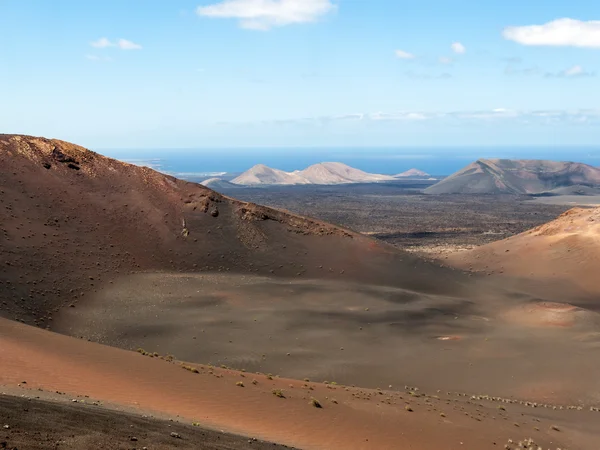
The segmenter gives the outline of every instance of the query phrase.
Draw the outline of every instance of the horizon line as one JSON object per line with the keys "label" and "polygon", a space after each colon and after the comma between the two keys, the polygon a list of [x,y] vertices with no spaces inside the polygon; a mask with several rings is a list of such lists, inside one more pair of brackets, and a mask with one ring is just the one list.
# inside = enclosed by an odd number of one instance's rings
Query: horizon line
{"label": "horizon line", "polygon": [[384,150],[388,150],[439,149],[459,149],[463,150],[472,149],[507,149],[511,148],[522,149],[574,148],[587,149],[600,149],[600,143],[598,144],[504,144],[498,145],[488,144],[476,145],[478,144],[456,145],[427,145],[417,144],[408,146],[406,145],[383,145],[371,146],[367,145],[361,146],[345,146],[341,145],[331,146],[324,145],[288,146],[225,146],[172,147],[92,147],[95,151],[108,150],[217,150],[268,150],[319,149],[362,150],[368,149],[375,150],[379,149]]}

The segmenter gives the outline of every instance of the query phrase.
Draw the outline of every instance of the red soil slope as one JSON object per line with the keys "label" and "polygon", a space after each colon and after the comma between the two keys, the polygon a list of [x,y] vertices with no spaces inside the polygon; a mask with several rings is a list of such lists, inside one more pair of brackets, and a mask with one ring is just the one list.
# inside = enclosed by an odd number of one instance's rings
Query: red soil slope
{"label": "red soil slope", "polygon": [[[399,284],[409,288],[433,291],[458,289],[454,274],[410,257],[362,236],[318,221],[224,197],[200,185],[182,181],[146,168],[131,165],[107,158],[78,146],[57,140],[11,135],[0,135],[0,279],[0,315],[44,327],[51,326],[53,312],[77,302],[89,292],[118,276],[132,272],[155,271],[191,272],[206,271],[226,271],[281,276],[345,279],[383,284]],[[429,282],[433,273],[438,280],[448,280],[443,286]]]}
{"label": "red soil slope", "polygon": [[588,294],[594,295],[600,293],[600,284],[598,278],[600,271],[600,208],[590,209],[576,208],[566,212],[555,220],[521,234],[468,251],[455,254],[449,257],[450,263],[460,268],[522,278],[553,281],[582,290]]}
{"label": "red soil slope", "polygon": [[[27,395],[35,395],[40,391],[65,393],[64,397],[79,399],[82,408],[97,408],[92,401],[131,408],[141,413],[177,417],[184,422],[201,422],[204,426],[260,438],[308,449],[392,449],[439,450],[500,448],[511,439],[522,439],[524,434],[531,434],[535,425],[539,430],[534,437],[539,444],[575,448],[586,448],[587,432],[582,431],[583,424],[597,419],[593,412],[586,411],[576,416],[581,423],[578,427],[560,425],[561,433],[552,430],[551,426],[560,416],[552,417],[552,408],[544,409],[537,418],[535,409],[525,407],[514,402],[499,410],[496,401],[462,398],[454,394],[438,393],[432,395],[408,390],[394,391],[375,391],[334,385],[288,380],[197,365],[197,373],[182,368],[179,364],[51,333],[43,330],[0,319],[0,359],[3,363],[0,379],[0,386],[25,386]],[[312,403],[312,398],[318,399],[322,407],[317,409]],[[272,390],[282,390],[283,398],[274,395]],[[561,420],[571,423],[567,416]]]}

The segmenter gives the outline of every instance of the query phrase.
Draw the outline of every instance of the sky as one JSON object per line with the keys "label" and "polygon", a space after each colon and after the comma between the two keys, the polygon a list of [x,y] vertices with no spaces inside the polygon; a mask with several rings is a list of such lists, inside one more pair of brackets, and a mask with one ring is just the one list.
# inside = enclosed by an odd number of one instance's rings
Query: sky
{"label": "sky", "polygon": [[338,147],[598,145],[600,137],[600,3],[587,0],[411,0],[105,0],[92,2],[77,0],[0,0],[0,132],[39,135],[72,141],[91,148],[125,148]]}

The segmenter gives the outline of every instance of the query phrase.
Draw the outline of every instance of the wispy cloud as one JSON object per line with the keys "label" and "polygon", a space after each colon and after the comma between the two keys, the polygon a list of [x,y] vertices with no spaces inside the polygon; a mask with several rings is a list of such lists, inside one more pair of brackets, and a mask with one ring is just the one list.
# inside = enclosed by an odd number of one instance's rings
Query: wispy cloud
{"label": "wispy cloud", "polygon": [[505,75],[516,76],[520,75],[523,76],[527,76],[540,75],[544,72],[536,66],[522,67],[523,60],[519,57],[510,57],[502,59],[507,63],[504,72]]}
{"label": "wispy cloud", "polygon": [[576,65],[564,71],[565,76],[578,76],[582,75],[586,73],[584,69],[580,65]]}
{"label": "wispy cloud", "polygon": [[452,51],[457,54],[463,54],[467,52],[466,48],[462,43],[458,42],[454,42],[451,46]]}
{"label": "wispy cloud", "polygon": [[360,114],[348,114],[336,116],[333,116],[332,119],[337,120],[362,120],[366,116],[363,114],[358,113]]}
{"label": "wispy cloud", "polygon": [[114,44],[111,43],[109,39],[103,37],[99,39],[90,43],[91,46],[95,48],[105,48],[112,47]]}
{"label": "wispy cloud", "polygon": [[417,58],[416,57],[414,54],[403,50],[396,50],[395,52],[395,56],[400,59],[405,59],[409,60]]}
{"label": "wispy cloud", "polygon": [[523,61],[524,60],[520,57],[513,57],[515,56],[511,57],[502,58],[502,62],[503,61],[509,64],[521,64]]}
{"label": "wispy cloud", "polygon": [[99,39],[90,43],[91,46],[95,48],[102,49],[112,47],[117,47],[123,50],[138,50],[142,49],[142,46],[131,41],[126,39],[119,39],[118,41],[114,42],[105,37]]}
{"label": "wispy cloud", "polygon": [[535,66],[520,68],[522,67],[516,67],[509,65],[505,68],[504,74],[509,75],[519,75],[528,76],[541,75],[542,71],[539,67]]}
{"label": "wispy cloud", "polygon": [[595,73],[586,71],[581,65],[577,65],[561,71],[557,73],[546,73],[545,76],[548,77],[569,78],[590,77],[595,76]]}
{"label": "wispy cloud", "polygon": [[440,64],[449,65],[447,64],[451,64],[455,61],[452,58],[448,57],[440,57],[438,60]]}
{"label": "wispy cloud", "polygon": [[142,46],[131,41],[124,39],[119,39],[117,45],[120,49],[125,50],[141,50]]}
{"label": "wispy cloud", "polygon": [[245,29],[266,31],[275,27],[280,27],[288,25],[314,22],[323,16],[335,10],[336,6],[332,0],[225,0],[208,6],[199,6],[196,11],[199,16],[214,18],[237,19],[241,27]]}
{"label": "wispy cloud", "polygon": [[520,58],[506,58],[503,60],[507,62],[507,64],[504,71],[505,75],[518,76],[542,76],[548,78],[570,78],[591,77],[596,76],[596,73],[585,70],[581,65],[576,65],[557,72],[546,71],[537,66],[524,67],[522,66],[523,60]]}
{"label": "wispy cloud", "polygon": [[600,48],[600,21],[584,21],[567,18],[562,18],[540,25],[516,26],[510,26],[505,28],[502,33],[504,38],[528,46],[562,46],[596,48]]}
{"label": "wispy cloud", "polygon": [[[348,123],[360,123],[364,125],[388,122],[422,124],[450,124],[457,125],[471,123],[484,123],[489,124],[506,122],[530,125],[535,124],[539,125],[572,124],[600,124],[600,109],[554,110],[518,110],[500,107],[488,110],[435,111],[407,111],[389,112],[357,113],[332,116],[309,117],[294,119],[286,119],[257,122],[263,125],[285,125],[320,126]],[[235,125],[232,123],[224,122],[219,125]]]}

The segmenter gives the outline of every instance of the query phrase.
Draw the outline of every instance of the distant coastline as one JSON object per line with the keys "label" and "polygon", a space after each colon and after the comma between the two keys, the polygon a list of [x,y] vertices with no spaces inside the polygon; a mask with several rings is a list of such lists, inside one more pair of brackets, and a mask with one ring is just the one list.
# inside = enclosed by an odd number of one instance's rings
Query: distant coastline
{"label": "distant coastline", "polygon": [[500,147],[459,147],[371,148],[360,149],[352,148],[283,148],[279,150],[270,148],[229,149],[225,148],[173,149],[93,149],[104,155],[139,165],[145,165],[154,169],[185,179],[203,179],[227,174],[238,175],[258,163],[286,171],[290,171],[328,160],[339,161],[366,172],[393,175],[417,167],[434,176],[448,176],[477,159],[487,157],[495,157],[517,159],[550,159],[558,161],[574,161],[600,167],[600,147],[554,147],[550,150],[546,147]]}

